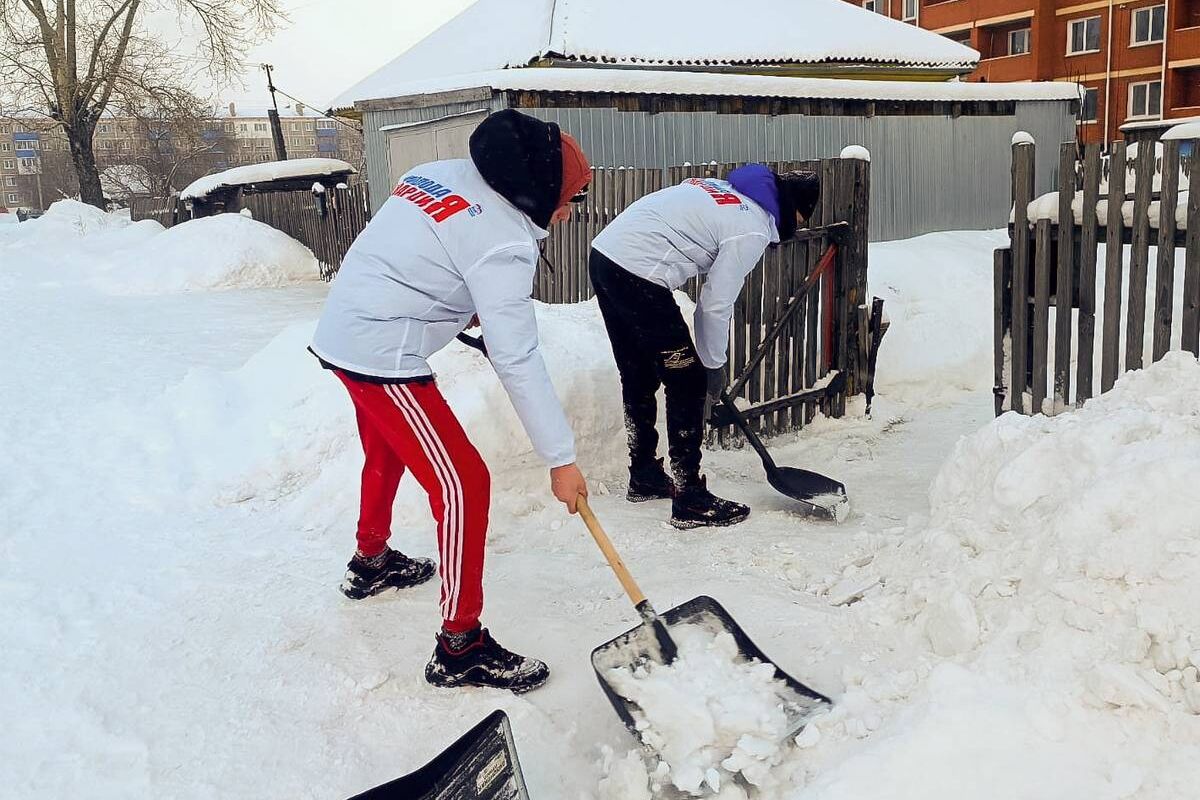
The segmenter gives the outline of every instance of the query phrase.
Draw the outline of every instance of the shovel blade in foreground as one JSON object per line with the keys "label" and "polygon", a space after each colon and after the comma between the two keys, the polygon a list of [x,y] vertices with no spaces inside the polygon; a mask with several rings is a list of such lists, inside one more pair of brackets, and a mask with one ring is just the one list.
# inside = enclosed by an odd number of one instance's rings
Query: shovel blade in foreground
{"label": "shovel blade in foreground", "polygon": [[[714,633],[727,632],[732,635],[741,657],[770,664],[775,670],[775,676],[791,690],[784,701],[789,719],[789,735],[799,732],[813,715],[831,702],[828,698],[793,678],[768,659],[720,604],[711,597],[699,596],[663,613],[660,618],[669,626],[688,624],[704,627]],[[662,662],[655,635],[648,625],[641,624],[594,650],[591,660],[603,691],[626,726],[639,738],[634,713],[637,709],[636,704],[619,694],[608,678],[608,670],[619,667],[630,667],[648,661]]]}
{"label": "shovel blade in foreground", "polygon": [[768,481],[775,490],[801,503],[803,510],[809,515],[838,522],[843,522],[849,512],[849,503],[845,487],[842,483],[815,472],[789,467],[777,467],[767,472]]}
{"label": "shovel blade in foreground", "polygon": [[497,710],[425,766],[413,773],[358,795],[349,800],[529,800],[516,752],[508,718],[503,711]]}

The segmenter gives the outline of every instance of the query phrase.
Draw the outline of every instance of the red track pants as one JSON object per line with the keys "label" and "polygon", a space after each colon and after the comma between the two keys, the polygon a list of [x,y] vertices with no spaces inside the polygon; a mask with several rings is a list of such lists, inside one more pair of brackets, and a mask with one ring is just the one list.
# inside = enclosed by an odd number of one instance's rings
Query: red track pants
{"label": "red track pants", "polygon": [[390,536],[392,505],[401,478],[407,467],[426,492],[438,532],[442,588],[441,607],[445,629],[454,632],[467,632],[477,625],[482,609],[482,577],[490,498],[490,477],[487,467],[433,381],[385,385],[356,380],[334,370],[349,391],[355,407],[365,461],[362,476],[360,515],[357,532],[358,548],[367,557],[383,551]]}

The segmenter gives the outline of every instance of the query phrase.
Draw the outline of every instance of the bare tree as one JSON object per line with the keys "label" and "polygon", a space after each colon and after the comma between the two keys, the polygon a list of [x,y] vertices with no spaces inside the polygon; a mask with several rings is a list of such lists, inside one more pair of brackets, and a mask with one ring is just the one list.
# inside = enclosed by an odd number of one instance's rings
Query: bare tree
{"label": "bare tree", "polygon": [[226,132],[224,124],[214,113],[212,107],[200,98],[185,92],[173,92],[168,95],[155,92],[124,100],[119,106],[121,116],[131,119],[137,144],[137,150],[121,162],[139,168],[133,172],[140,184],[144,178],[148,191],[158,197],[166,197],[196,178],[226,166],[234,148],[234,137]]}
{"label": "bare tree", "polygon": [[[175,91],[188,92],[191,88],[189,77],[205,72],[219,79],[227,79],[240,72],[240,55],[253,44],[254,35],[267,32],[282,18],[278,0],[0,0],[0,79],[20,109],[45,115],[65,131],[83,202],[100,207],[105,206],[93,143],[97,124],[113,102],[122,96],[160,98]],[[148,15],[166,11],[192,24],[202,33],[195,57],[150,32]]]}

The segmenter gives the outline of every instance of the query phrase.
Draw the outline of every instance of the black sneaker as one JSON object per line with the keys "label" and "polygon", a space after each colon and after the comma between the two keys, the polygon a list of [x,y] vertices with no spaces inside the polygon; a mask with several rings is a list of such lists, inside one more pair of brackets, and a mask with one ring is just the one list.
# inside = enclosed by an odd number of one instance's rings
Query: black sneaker
{"label": "black sneaker", "polygon": [[745,520],[750,515],[750,508],[745,505],[716,497],[707,490],[705,478],[701,477],[697,482],[678,489],[673,499],[671,524],[677,528],[683,530],[706,526],[719,527],[735,525]]}
{"label": "black sneaker", "polygon": [[675,488],[673,482],[666,472],[663,466],[663,459],[659,458],[653,461],[649,465],[630,468],[630,480],[626,499],[634,504],[658,499],[669,499],[673,497]]}
{"label": "black sneaker", "polygon": [[359,600],[388,590],[412,587],[426,582],[436,573],[436,565],[432,560],[423,558],[411,558],[390,548],[374,558],[365,559],[356,554],[348,564],[348,570],[340,588],[343,594],[350,599]]}
{"label": "black sneaker", "polygon": [[444,634],[439,634],[433,655],[425,671],[425,678],[431,685],[447,688],[466,686],[475,686],[507,689],[517,693],[523,693],[541,686],[549,678],[549,668],[544,662],[513,653],[500,646],[491,636],[487,629],[481,628],[472,634],[474,638],[463,648],[456,652],[448,647]]}

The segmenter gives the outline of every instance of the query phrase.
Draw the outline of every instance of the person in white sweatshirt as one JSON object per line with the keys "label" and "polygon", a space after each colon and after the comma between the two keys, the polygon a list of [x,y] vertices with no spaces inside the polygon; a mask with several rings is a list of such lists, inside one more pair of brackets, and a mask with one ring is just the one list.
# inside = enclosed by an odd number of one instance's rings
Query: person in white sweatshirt
{"label": "person in white sweatshirt", "polygon": [[[820,195],[817,175],[800,171],[779,176],[762,164],[752,164],[730,172],[729,179],[694,178],[643,197],[627,208],[594,240],[588,267],[620,374],[631,462],[628,499],[633,502],[672,498],[671,524],[680,529],[738,524],[749,516],[749,507],[713,496],[701,472],[701,446],[706,410],[726,387],[726,368],[731,316],[745,280],[769,246],[790,239],[811,215]],[[672,293],[697,275],[704,279],[694,318],[695,343]],[[671,477],[657,454],[657,390],[665,387]]]}
{"label": "person in white sweatshirt", "polygon": [[481,326],[487,354],[537,452],[550,468],[551,491],[574,514],[578,497],[587,495],[586,481],[577,466],[574,439],[540,353],[531,291],[540,247],[552,223],[567,219],[590,181],[590,167],[577,142],[557,126],[508,109],[484,119],[470,139],[470,159],[440,161],[413,167],[350,248],[330,291],[310,349],[345,385],[354,404],[364,453],[357,548],[341,590],[353,600],[426,582],[435,574],[432,560],[409,557],[388,547],[392,506],[400,478],[409,471],[427,492],[438,533],[443,625],[424,675],[437,686],[479,685],[525,691],[543,684],[550,674],[546,663],[504,650],[480,624],[484,554],[490,499],[490,472],[438,389],[428,359],[476,322]]}

